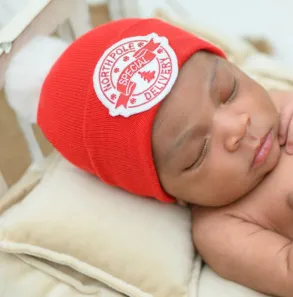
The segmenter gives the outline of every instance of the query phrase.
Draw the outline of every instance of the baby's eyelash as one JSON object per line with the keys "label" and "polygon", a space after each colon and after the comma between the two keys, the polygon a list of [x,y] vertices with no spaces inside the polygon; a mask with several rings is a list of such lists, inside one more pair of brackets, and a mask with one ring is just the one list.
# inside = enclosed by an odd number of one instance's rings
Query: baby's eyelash
{"label": "baby's eyelash", "polygon": [[233,89],[231,94],[225,103],[225,104],[229,103],[234,100],[236,96],[238,91],[239,84],[237,79],[235,78],[234,80],[234,84]]}
{"label": "baby's eyelash", "polygon": [[203,148],[200,154],[198,159],[197,160],[194,164],[195,166],[199,166],[203,161],[206,155],[208,147],[208,140],[207,138],[204,144]]}
{"label": "baby's eyelash", "polygon": [[206,155],[208,149],[209,139],[206,139],[203,147],[198,158],[189,166],[186,168],[184,169],[187,170],[195,168],[193,167],[198,167],[203,162]]}

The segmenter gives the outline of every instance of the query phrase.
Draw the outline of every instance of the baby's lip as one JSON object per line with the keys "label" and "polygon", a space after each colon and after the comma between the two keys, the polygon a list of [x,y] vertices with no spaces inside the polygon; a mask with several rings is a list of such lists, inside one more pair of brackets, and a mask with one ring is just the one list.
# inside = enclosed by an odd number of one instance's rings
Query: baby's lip
{"label": "baby's lip", "polygon": [[252,167],[255,167],[263,163],[267,158],[270,152],[273,142],[272,130],[269,131],[269,132],[264,135],[260,140],[259,138],[259,144],[255,150],[254,155],[254,157],[252,163]]}
{"label": "baby's lip", "polygon": [[261,150],[263,145],[267,138],[269,133],[265,134],[259,141],[259,144],[255,151],[255,157],[258,155]]}

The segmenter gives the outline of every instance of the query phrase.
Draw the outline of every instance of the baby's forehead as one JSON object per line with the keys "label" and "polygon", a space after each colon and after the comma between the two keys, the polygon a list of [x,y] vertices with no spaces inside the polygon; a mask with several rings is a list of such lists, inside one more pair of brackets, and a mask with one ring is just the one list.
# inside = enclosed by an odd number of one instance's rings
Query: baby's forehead
{"label": "baby's forehead", "polygon": [[[184,110],[187,103],[186,101],[187,97],[201,97],[201,93],[205,91],[204,89],[208,82],[211,78],[213,69],[217,63],[218,58],[216,55],[203,51],[201,51],[191,56],[184,64],[180,70],[176,82],[164,100],[163,100],[155,118],[154,127],[157,128],[161,126],[165,118],[167,118],[176,123],[176,119],[181,119],[185,117]],[[193,105],[199,104],[198,100],[194,100]]]}

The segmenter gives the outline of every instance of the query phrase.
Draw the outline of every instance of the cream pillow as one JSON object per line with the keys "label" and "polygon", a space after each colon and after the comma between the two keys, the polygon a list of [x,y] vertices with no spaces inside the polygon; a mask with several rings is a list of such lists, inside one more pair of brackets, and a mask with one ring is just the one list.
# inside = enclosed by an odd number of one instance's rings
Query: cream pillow
{"label": "cream pillow", "polygon": [[[156,296],[165,297],[195,296],[197,280],[200,268],[200,260],[194,250],[191,237],[191,225],[190,214],[188,210],[175,205],[165,205],[152,200],[136,197],[118,189],[105,185],[96,178],[75,168],[61,157],[47,174],[38,186],[19,203],[4,212],[0,218],[0,251],[5,252],[19,254],[32,265],[49,273],[54,267],[54,276],[59,270],[58,277],[62,280],[76,286],[81,291],[89,293],[95,291],[95,279],[120,292],[130,296]],[[81,275],[89,277],[90,279],[76,280],[76,271]],[[72,268],[64,273],[64,267]],[[33,258],[25,256],[30,254]],[[37,259],[45,259],[45,262]]]}

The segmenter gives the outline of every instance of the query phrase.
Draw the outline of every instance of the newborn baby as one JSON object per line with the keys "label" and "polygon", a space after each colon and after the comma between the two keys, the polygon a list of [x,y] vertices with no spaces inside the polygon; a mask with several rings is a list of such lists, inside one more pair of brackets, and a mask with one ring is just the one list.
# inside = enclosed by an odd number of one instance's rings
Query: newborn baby
{"label": "newborn baby", "polygon": [[[227,61],[211,54],[199,53],[189,59],[183,67],[172,91],[158,112],[153,131],[153,141],[154,155],[160,180],[165,190],[172,195],[195,205],[193,209],[193,233],[195,245],[206,262],[218,273],[222,276],[263,292],[279,296],[293,296],[293,212],[290,206],[291,201],[288,195],[293,189],[292,180],[293,158],[280,149],[279,139],[282,144],[286,139],[290,121],[290,96],[276,92],[272,94],[272,100],[264,89]],[[282,126],[279,119],[280,111],[282,116]],[[179,97],[184,99],[184,104],[180,103]],[[290,154],[290,145],[286,147]]]}
{"label": "newborn baby", "polygon": [[291,120],[293,98],[284,93],[276,92],[270,96],[262,87],[226,60],[224,52],[214,46],[181,29],[156,19],[126,19],[108,23],[89,32],[77,40],[65,51],[52,68],[43,86],[38,113],[38,122],[46,137],[61,154],[78,167],[95,175],[107,184],[121,188],[138,196],[156,199],[165,203],[185,202],[193,206],[193,233],[195,245],[207,263],[222,276],[263,292],[280,296],[293,296],[293,281],[291,248],[293,215],[287,195],[293,191],[289,171],[293,166],[293,158],[280,150],[280,144],[286,144],[287,153],[292,153],[291,143],[293,134]]}

